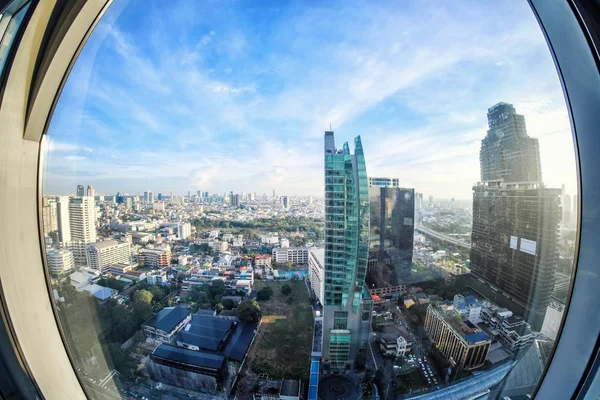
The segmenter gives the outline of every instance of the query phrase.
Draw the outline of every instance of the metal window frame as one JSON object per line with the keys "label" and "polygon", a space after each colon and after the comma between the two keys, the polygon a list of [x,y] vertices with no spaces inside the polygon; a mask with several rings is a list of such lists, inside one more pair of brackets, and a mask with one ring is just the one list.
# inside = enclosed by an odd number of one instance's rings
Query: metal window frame
{"label": "metal window frame", "polygon": [[[27,363],[29,372],[44,397],[50,399],[73,399],[86,398],[67,353],[55,314],[43,261],[39,215],[39,188],[40,144],[56,101],[76,57],[110,0],[75,0],[66,7],[63,0],[46,0],[37,5],[19,43],[1,89],[0,118],[0,279],[11,331],[19,343],[19,352]],[[577,151],[580,195],[579,205],[577,269],[573,272],[572,291],[554,355],[536,392],[540,399],[569,398],[585,399],[586,392],[592,395],[599,361],[598,356],[600,318],[589,318],[600,310],[600,297],[595,295],[600,282],[596,253],[596,238],[600,236],[600,211],[596,209],[600,203],[600,171],[595,164],[600,148],[600,137],[595,133],[600,122],[600,75],[598,71],[598,55],[585,20],[572,0],[528,0],[547,39],[563,88],[572,124]],[[24,293],[39,293],[46,290],[46,296],[23,296]]]}

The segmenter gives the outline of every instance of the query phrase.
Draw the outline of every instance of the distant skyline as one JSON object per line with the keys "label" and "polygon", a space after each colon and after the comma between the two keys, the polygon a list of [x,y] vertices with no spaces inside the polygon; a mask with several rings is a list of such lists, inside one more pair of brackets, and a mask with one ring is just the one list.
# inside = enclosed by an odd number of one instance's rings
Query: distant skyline
{"label": "distant skyline", "polygon": [[368,175],[400,177],[400,185],[437,198],[471,199],[473,184],[480,180],[479,161],[480,142],[487,133],[486,109],[501,101],[512,103],[525,118],[529,135],[539,139],[543,179],[546,186],[560,188],[564,182],[569,194],[577,194],[573,141],[562,91],[550,53],[534,16],[526,3],[478,2],[455,2],[451,4],[348,2],[313,3],[289,2],[176,2],[167,8],[140,0],[114,1],[92,34],[77,61],[61,95],[48,132],[44,193],[73,193],[77,184],[94,185],[97,193],[183,193],[200,190],[216,193],[235,191],[323,196],[323,160],[322,135],[332,124],[338,146],[360,134],[363,141]]}

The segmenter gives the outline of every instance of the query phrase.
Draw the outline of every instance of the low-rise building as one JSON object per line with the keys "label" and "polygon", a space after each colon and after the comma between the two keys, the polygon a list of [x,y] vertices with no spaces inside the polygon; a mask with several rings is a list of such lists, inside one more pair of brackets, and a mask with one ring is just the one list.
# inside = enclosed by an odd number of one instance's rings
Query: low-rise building
{"label": "low-rise building", "polygon": [[75,265],[74,260],[73,253],[66,249],[51,249],[46,252],[46,256],[48,267],[52,275],[58,275],[61,273],[67,272],[74,268]]}
{"label": "low-rise building", "polygon": [[255,266],[261,268],[270,268],[271,266],[271,255],[256,255],[255,260]]}
{"label": "low-rise building", "polygon": [[141,325],[146,338],[165,343],[171,343],[177,331],[183,327],[186,323],[190,321],[192,317],[190,312],[188,309],[180,307],[165,307]]}
{"label": "low-rise building", "polygon": [[283,248],[279,247],[272,250],[272,260],[279,263],[291,262],[297,265],[307,265],[308,263],[309,251],[310,249],[306,247],[291,247]]}
{"label": "low-rise building", "polygon": [[534,341],[534,336],[529,325],[520,317],[514,316],[512,312],[505,308],[500,308],[494,305],[482,308],[481,317],[482,321],[488,326],[490,334],[502,343],[507,351],[512,354],[528,347]]}
{"label": "low-rise building", "polygon": [[475,296],[468,296],[464,297],[460,294],[454,295],[453,303],[455,310],[475,324],[478,324],[482,322],[481,317],[482,306]]}
{"label": "low-rise building", "polygon": [[321,304],[324,304],[324,280],[325,272],[324,267],[325,253],[324,249],[313,249],[309,251],[309,276],[311,287],[315,295],[318,299]]}
{"label": "low-rise building", "polygon": [[169,267],[171,263],[171,252],[170,247],[166,246],[161,249],[144,249],[140,250],[139,254],[139,258],[141,262],[143,262],[144,266],[160,269],[162,268]]}
{"label": "low-rise building", "polygon": [[464,371],[473,370],[482,366],[485,362],[489,348],[491,344],[491,338],[470,321],[464,317],[451,306],[430,304],[428,307],[424,326],[427,333],[436,347],[445,357],[449,359],[454,374]]}
{"label": "low-rise building", "polygon": [[166,269],[161,269],[159,270],[155,270],[151,271],[146,274],[146,279],[149,285],[158,285],[162,284],[167,281],[167,278]]}

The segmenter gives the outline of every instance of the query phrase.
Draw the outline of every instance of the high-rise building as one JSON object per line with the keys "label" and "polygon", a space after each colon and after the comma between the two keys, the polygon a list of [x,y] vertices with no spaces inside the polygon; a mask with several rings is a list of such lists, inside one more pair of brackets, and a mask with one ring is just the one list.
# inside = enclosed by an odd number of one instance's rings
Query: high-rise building
{"label": "high-rise building", "polygon": [[84,186],[82,185],[77,185],[76,195],[79,196],[85,196]]}
{"label": "high-rise building", "polygon": [[433,205],[433,196],[429,196],[429,207],[432,207]]}
{"label": "high-rise building", "polygon": [[282,196],[281,199],[281,203],[284,209],[289,209],[289,200],[288,196]]}
{"label": "high-rise building", "polygon": [[324,302],[324,279],[325,275],[324,270],[324,258],[325,256],[324,249],[311,249],[309,252],[309,261],[310,284],[315,296],[316,296],[321,304],[325,303]]}
{"label": "high-rise building", "polygon": [[181,223],[177,225],[177,237],[183,239],[185,239],[191,236],[191,224],[189,223]]}
{"label": "high-rise building", "polygon": [[55,200],[48,198],[44,197],[42,204],[42,222],[44,235],[55,231],[58,229],[57,214],[57,205]]}
{"label": "high-rise building", "polygon": [[474,187],[471,262],[472,273],[508,295],[524,308],[526,318],[534,330],[539,331],[553,290],[558,253],[557,249],[558,227],[561,218],[560,201],[561,190],[545,188],[542,182],[538,141],[526,134],[524,116],[516,114],[514,107],[506,103],[499,103],[488,110],[489,129],[486,137],[482,140],[480,160],[482,181]]}
{"label": "high-rise building", "polygon": [[272,198],[275,199],[276,197],[276,192],[274,188],[273,191]]}
{"label": "high-rise building", "polygon": [[88,185],[87,190],[87,196],[95,197],[95,190],[94,186],[90,185]]}
{"label": "high-rise building", "polygon": [[402,278],[408,274],[412,265],[414,226],[415,201],[414,189],[401,188],[397,187],[398,183],[389,178],[389,183],[397,185],[389,187],[378,185],[369,187],[370,211],[370,257],[378,259],[377,268],[370,268],[367,276],[368,288],[394,287],[399,285]]}
{"label": "high-rise building", "polygon": [[381,177],[369,177],[368,180],[369,184],[369,188],[378,187],[390,187],[395,188],[399,187],[399,179],[397,178]]}
{"label": "high-rise building", "polygon": [[334,131],[326,131],[324,139],[325,165],[325,264],[323,339],[323,364],[325,369],[335,373],[351,370],[358,351],[368,343],[372,310],[372,302],[365,285],[369,244],[369,214],[368,181],[364,154],[360,137],[354,138],[355,151],[352,155],[347,142],[342,149],[335,149]]}
{"label": "high-rise building", "polygon": [[573,197],[572,206],[572,218],[575,219],[577,218],[578,212],[578,206],[579,208],[578,201],[578,196],[576,193]]}
{"label": "high-rise building", "polygon": [[69,196],[56,196],[57,214],[57,227],[59,235],[59,240],[63,246],[70,242],[71,242],[71,234],[69,212]]}
{"label": "high-rise building", "polygon": [[90,243],[96,242],[96,232],[95,203],[92,197],[84,196],[82,197],[69,198],[69,208],[68,208],[71,242],[70,248],[73,252],[75,263],[78,265],[87,265],[86,252],[86,246]]}
{"label": "high-rise building", "polygon": [[568,225],[570,224],[571,220],[571,196],[565,193],[562,197],[562,216],[563,224]]}
{"label": "high-rise building", "polygon": [[131,258],[130,247],[129,243],[125,242],[121,243],[115,240],[105,240],[103,241],[89,244],[86,249],[86,258],[88,267],[102,272],[103,268],[110,265],[119,264],[130,265]]}

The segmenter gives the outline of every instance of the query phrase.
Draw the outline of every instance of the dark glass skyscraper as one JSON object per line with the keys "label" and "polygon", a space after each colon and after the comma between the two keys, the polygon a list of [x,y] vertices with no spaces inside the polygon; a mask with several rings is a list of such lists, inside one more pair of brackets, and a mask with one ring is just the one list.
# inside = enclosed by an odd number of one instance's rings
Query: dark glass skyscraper
{"label": "dark glass skyscraper", "polygon": [[561,214],[559,197],[560,189],[546,189],[541,180],[541,171],[538,140],[527,136],[524,117],[517,114],[512,104],[500,103],[488,109],[489,129],[486,138],[482,140],[480,158],[482,182],[474,186],[471,267],[473,273],[501,291],[525,309],[525,315],[534,330],[540,330],[553,289],[555,272],[558,256],[557,248],[558,226]]}
{"label": "dark glass skyscraper", "polygon": [[376,264],[370,261],[367,281],[369,289],[398,286],[403,277],[409,273],[412,263],[414,228],[415,198],[414,189],[391,187],[370,184],[369,192],[371,215],[370,257],[377,259]]}
{"label": "dark glass skyscraper", "polygon": [[335,149],[334,132],[326,131],[325,139],[325,268],[323,338],[323,366],[333,372],[340,372],[351,369],[359,349],[367,343],[369,335],[372,303],[364,285],[367,268],[367,261],[369,246],[369,209],[368,184],[364,154],[360,137],[354,139],[355,153],[351,155],[348,143],[344,143],[342,149]]}

